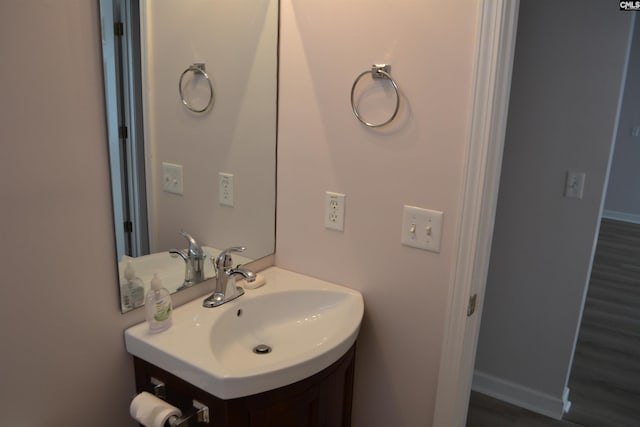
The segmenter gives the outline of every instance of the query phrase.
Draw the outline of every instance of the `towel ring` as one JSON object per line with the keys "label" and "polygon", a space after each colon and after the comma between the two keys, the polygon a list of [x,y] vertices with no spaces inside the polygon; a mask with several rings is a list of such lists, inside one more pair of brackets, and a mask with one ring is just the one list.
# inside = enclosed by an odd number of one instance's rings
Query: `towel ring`
{"label": "towel ring", "polygon": [[[181,100],[184,106],[191,111],[197,113],[202,113],[206,111],[212,105],[214,97],[214,91],[213,86],[210,79],[208,75],[205,71],[205,64],[199,63],[201,64],[192,64],[181,74],[178,87]],[[206,80],[208,84],[209,88],[209,99],[207,104],[204,108],[200,109],[195,108],[188,102],[183,93],[182,85],[184,77],[188,72],[192,72],[196,74],[201,74]]]}
{"label": "towel ring", "polygon": [[[398,85],[390,75],[390,65],[384,64],[374,64],[371,69],[363,72],[355,79],[351,91],[351,104],[353,113],[360,122],[369,127],[375,128],[383,126],[393,121],[397,114],[399,109],[400,99]],[[373,79],[384,78],[388,79],[393,86],[396,97],[396,101],[395,108],[391,116],[385,121],[381,123],[375,124],[366,121],[360,116],[359,112],[354,103],[354,95],[356,87],[361,78],[370,73]]]}

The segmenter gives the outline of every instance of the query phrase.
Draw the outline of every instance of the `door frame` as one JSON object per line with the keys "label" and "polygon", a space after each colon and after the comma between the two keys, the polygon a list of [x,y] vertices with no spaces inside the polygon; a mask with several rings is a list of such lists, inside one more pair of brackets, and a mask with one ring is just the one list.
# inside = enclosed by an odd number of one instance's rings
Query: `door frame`
{"label": "door frame", "polygon": [[[452,427],[465,425],[486,283],[494,224],[507,118],[519,5],[519,0],[481,0],[479,5],[471,116],[465,153],[464,178],[461,200],[462,206],[456,240],[458,248],[451,277],[447,305],[447,311],[441,358],[433,423],[433,427]],[[475,312],[470,316],[466,315],[471,295],[477,295]]]}
{"label": "door frame", "polygon": [[[137,0],[100,0],[102,49],[109,157],[111,177],[112,204],[114,215],[114,228],[116,244],[116,256],[119,261],[124,255],[135,256],[149,254],[149,235],[147,215],[147,194],[145,176],[145,153],[142,129],[143,118],[140,91],[141,82],[139,68],[140,49],[139,10]],[[121,30],[116,33],[116,23]]]}

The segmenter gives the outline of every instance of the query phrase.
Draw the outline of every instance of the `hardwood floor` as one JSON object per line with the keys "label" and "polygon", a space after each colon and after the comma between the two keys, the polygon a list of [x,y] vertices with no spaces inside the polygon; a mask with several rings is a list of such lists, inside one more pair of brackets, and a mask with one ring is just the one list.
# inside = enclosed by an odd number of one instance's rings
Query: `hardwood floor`
{"label": "hardwood floor", "polygon": [[592,273],[569,384],[572,409],[564,418],[590,427],[640,427],[640,225],[604,219],[601,224]]}
{"label": "hardwood floor", "polygon": [[532,412],[476,392],[472,392],[467,417],[466,427],[579,427],[578,425],[564,420],[555,420]]}
{"label": "hardwood floor", "polygon": [[640,225],[604,219],[601,226],[584,312],[569,382],[571,409],[562,421],[550,419],[477,393],[472,393],[468,415],[467,427],[564,427],[573,426],[596,427],[640,427]]}

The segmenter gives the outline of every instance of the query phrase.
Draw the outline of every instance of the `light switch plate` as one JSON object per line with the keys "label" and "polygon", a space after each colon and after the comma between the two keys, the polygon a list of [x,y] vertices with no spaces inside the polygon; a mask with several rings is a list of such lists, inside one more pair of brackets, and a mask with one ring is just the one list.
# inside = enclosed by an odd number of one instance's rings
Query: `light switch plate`
{"label": "light switch plate", "polygon": [[440,252],[443,216],[443,212],[425,209],[417,207],[405,205],[403,209],[403,218],[401,238],[401,242],[403,245],[436,252]]}
{"label": "light switch plate", "polygon": [[162,163],[163,181],[163,191],[175,194],[183,195],[183,165],[173,164],[164,162]]}
{"label": "light switch plate", "polygon": [[570,170],[566,174],[566,178],[564,196],[570,198],[582,199],[584,191],[584,187],[586,178],[586,173]]}

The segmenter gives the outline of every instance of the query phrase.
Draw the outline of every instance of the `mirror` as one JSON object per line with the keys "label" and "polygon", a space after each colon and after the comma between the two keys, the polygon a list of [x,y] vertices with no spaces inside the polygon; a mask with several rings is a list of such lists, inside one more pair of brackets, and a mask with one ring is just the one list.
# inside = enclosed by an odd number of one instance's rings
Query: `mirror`
{"label": "mirror", "polygon": [[215,273],[209,257],[230,246],[244,246],[248,249],[240,256],[234,255],[234,264],[244,263],[272,254],[275,246],[275,185],[277,86],[278,0],[100,0],[107,118],[117,256],[123,312],[140,305],[140,290],[124,276],[128,264],[134,271],[127,274],[141,279],[146,291],[154,272],[158,272],[166,288],[173,292],[184,287],[186,263],[181,257],[169,252],[175,248],[184,251],[188,244],[181,232],[189,233],[205,251],[204,278],[211,278]]}

